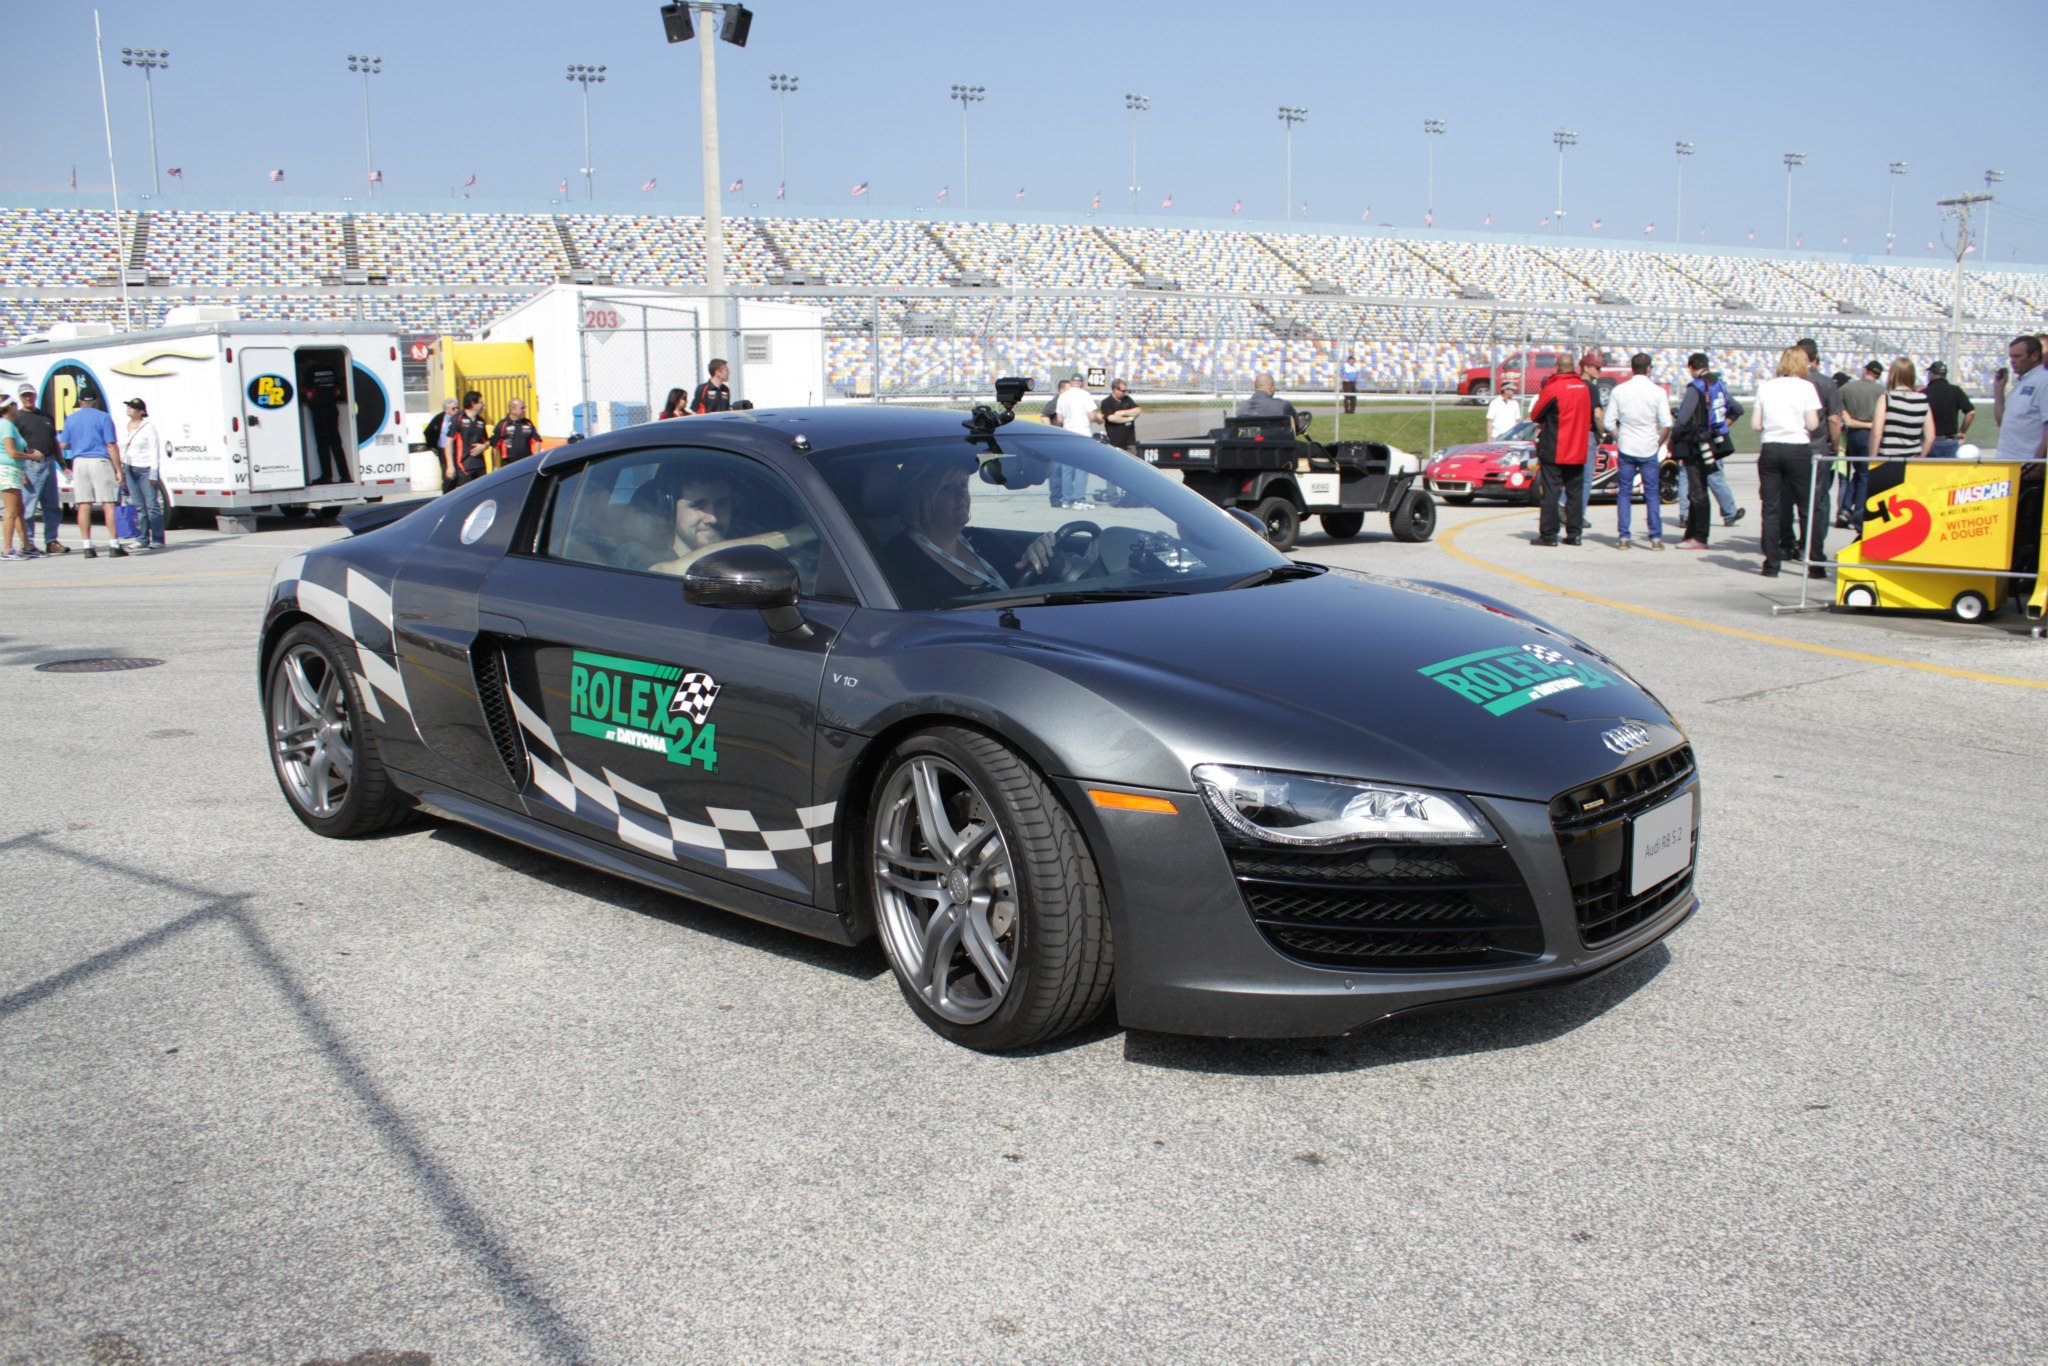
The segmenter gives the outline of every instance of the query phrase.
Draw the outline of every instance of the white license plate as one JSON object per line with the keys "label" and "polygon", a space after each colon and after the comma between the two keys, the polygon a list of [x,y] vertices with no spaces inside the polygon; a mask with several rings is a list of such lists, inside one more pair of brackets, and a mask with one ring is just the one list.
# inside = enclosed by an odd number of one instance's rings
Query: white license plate
{"label": "white license plate", "polygon": [[1690,862],[1693,827],[1694,796],[1689,792],[1634,818],[1631,829],[1631,896],[1638,896],[1650,888],[1684,871]]}

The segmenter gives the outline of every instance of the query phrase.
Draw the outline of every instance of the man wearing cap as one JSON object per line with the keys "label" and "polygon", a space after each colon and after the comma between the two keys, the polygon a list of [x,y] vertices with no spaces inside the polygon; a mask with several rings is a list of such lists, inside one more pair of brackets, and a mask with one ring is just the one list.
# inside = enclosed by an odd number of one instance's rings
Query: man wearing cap
{"label": "man wearing cap", "polygon": [[1504,379],[1498,392],[1489,402],[1486,409],[1486,424],[1488,441],[1496,441],[1502,439],[1508,431],[1523,420],[1521,408],[1513,381]]}
{"label": "man wearing cap", "polygon": [[24,524],[32,531],[39,507],[43,528],[43,551],[50,554],[68,553],[69,548],[58,541],[62,521],[61,498],[58,480],[59,450],[55,425],[51,417],[37,406],[37,391],[33,385],[23,384],[18,392],[20,403],[13,420],[22,437],[25,452],[40,452],[43,458],[30,460],[24,463]]}
{"label": "man wearing cap", "polygon": [[1934,421],[1936,437],[1930,450],[1930,457],[1954,458],[1975,416],[1974,405],[1962,389],[1948,380],[1946,363],[1937,359],[1927,366],[1928,382],[1924,389]]}
{"label": "man wearing cap", "polygon": [[[1063,430],[1088,435],[1104,423],[1103,415],[1089,395],[1084,377],[1075,373],[1069,379],[1057,402],[1057,413]],[[1085,470],[1074,464],[1063,464],[1055,468],[1054,475],[1062,481],[1061,497],[1067,507],[1086,509],[1094,507],[1088,496],[1088,476]]]}
{"label": "man wearing cap", "polygon": [[102,509],[112,557],[126,557],[128,553],[116,536],[115,515],[123,475],[117,434],[111,418],[100,408],[98,395],[88,392],[79,395],[79,406],[66,421],[58,442],[70,464],[80,535],[86,558],[97,558],[92,539],[92,509],[96,504]]}

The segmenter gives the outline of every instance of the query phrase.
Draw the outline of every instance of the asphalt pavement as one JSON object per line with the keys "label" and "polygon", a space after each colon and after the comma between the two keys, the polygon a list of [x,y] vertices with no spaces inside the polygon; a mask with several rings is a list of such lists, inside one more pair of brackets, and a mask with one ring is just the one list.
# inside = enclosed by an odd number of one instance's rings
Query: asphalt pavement
{"label": "asphalt pavement", "polygon": [[[1021,1057],[958,1050],[914,1021],[875,947],[834,948],[615,881],[428,819],[362,844],[320,841],[290,816],[265,759],[252,649],[272,566],[334,530],[280,521],[242,538],[185,532],[152,557],[0,565],[0,841],[7,871],[0,970],[0,1361],[29,1363],[1255,1360],[1358,1362],[2041,1361],[2048,1353],[2048,1000],[2040,931],[2048,930],[2048,648],[2019,624],[1768,613],[1800,584],[1757,578],[1752,516],[1704,554],[1611,549],[1612,510],[1595,507],[1596,542],[1573,550],[1528,545],[1534,513],[1447,509],[1435,543],[1397,545],[1376,517],[1352,543],[1306,536],[1298,557],[1483,588],[1596,642],[1655,691],[1691,731],[1706,789],[1698,914],[1663,945],[1607,978],[1553,996],[1396,1022],[1341,1041],[1233,1042],[1130,1033],[1111,1021]],[[114,655],[159,658],[162,666],[107,674],[37,672],[51,660]]]}

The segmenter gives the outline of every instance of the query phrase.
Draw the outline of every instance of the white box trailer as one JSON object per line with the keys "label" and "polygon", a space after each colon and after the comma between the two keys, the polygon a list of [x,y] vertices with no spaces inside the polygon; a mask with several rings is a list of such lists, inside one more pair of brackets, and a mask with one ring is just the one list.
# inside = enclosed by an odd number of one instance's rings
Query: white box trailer
{"label": "white box trailer", "polygon": [[[85,393],[97,394],[118,429],[125,426],[127,399],[142,398],[167,447],[160,473],[172,510],[188,515],[212,513],[222,530],[251,531],[261,510],[303,514],[410,492],[411,474],[402,431],[402,389],[397,335],[356,324],[282,323],[211,319],[183,322],[175,309],[170,327],[122,333],[61,325],[45,338],[0,350],[0,381],[11,392],[26,382],[36,386],[40,405],[61,427]],[[309,384],[339,379],[346,390],[331,431],[345,475],[341,482],[315,483],[320,471],[315,424],[322,415],[303,398]],[[61,483],[67,505],[70,497],[68,476]]]}
{"label": "white box trailer", "polygon": [[760,407],[807,406],[826,402],[824,308],[774,300],[740,299],[732,332],[722,339],[708,329],[709,311],[704,296],[654,289],[556,285],[545,289],[479,331],[479,341],[531,344],[538,410],[532,415],[543,433],[594,435],[655,418],[669,389],[695,390],[713,356],[730,360],[732,395]]}

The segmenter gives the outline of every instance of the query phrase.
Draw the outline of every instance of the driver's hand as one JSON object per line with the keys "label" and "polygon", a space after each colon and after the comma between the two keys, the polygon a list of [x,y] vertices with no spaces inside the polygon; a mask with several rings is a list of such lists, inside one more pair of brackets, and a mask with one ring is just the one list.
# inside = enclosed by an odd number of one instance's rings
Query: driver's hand
{"label": "driver's hand", "polygon": [[1027,546],[1023,555],[1015,564],[1015,568],[1028,570],[1035,573],[1042,573],[1050,563],[1058,540],[1058,533],[1054,531],[1042,534]]}

